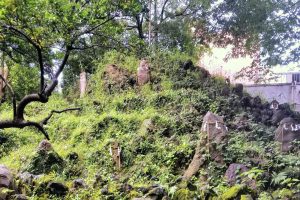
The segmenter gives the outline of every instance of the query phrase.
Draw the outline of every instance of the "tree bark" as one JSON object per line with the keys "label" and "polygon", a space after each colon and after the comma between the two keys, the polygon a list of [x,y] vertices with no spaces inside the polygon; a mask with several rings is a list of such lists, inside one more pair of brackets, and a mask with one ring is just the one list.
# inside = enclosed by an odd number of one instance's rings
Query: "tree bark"
{"label": "tree bark", "polygon": [[4,54],[2,54],[0,70],[0,74],[2,77],[2,79],[0,79],[0,99],[1,101],[5,94],[6,81],[7,81],[9,71],[7,66],[6,66],[4,58]]}
{"label": "tree bark", "polygon": [[[17,28],[11,25],[6,24],[0,21],[0,31],[5,30],[4,34],[8,33],[14,35],[15,37],[28,43],[28,45],[34,47],[36,51],[37,55],[37,59],[40,70],[40,85],[39,92],[34,94],[29,94],[22,98],[17,106],[14,95],[15,97],[12,87],[8,85],[13,97],[13,102],[14,114],[13,119],[4,121],[0,121],[0,129],[11,128],[22,128],[32,126],[36,128],[43,133],[46,138],[49,139],[49,137],[43,126],[44,125],[42,122],[46,123],[49,119],[48,118],[39,123],[25,120],[24,115],[24,111],[27,105],[32,102],[36,102],[47,103],[49,98],[54,90],[58,83],[58,77],[62,72],[67,63],[71,51],[76,49],[73,45],[81,36],[87,34],[91,34],[97,31],[103,25],[113,20],[116,17],[109,14],[103,17],[99,18],[105,20],[102,22],[97,24],[90,27],[86,30],[80,31],[74,30],[70,30],[70,36],[72,36],[70,40],[64,42],[63,45],[66,49],[65,48],[64,56],[54,75],[51,78],[51,83],[46,86],[44,74],[45,65],[43,52],[43,48],[40,44],[41,41],[36,40],[31,37],[27,32]],[[8,70],[4,70],[4,59],[2,59],[2,67],[0,64],[0,101],[1,99],[1,95],[3,95],[3,89],[7,81]],[[53,112],[49,118],[51,117]]]}

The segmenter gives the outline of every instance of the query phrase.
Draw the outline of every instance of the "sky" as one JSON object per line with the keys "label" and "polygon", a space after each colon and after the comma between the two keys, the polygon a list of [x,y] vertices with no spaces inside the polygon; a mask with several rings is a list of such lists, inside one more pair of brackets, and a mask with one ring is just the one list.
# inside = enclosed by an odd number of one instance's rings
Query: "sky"
{"label": "sky", "polygon": [[[232,58],[225,62],[224,59],[226,55],[230,53],[231,49],[231,47],[229,46],[226,48],[215,47],[211,48],[211,53],[206,53],[201,59],[198,64],[198,65],[203,66],[212,74],[216,75],[220,75],[224,77],[229,78],[233,83],[236,82],[241,82],[247,84],[253,84],[253,82],[251,81],[243,80],[239,79],[238,81],[234,79],[235,74],[239,72],[243,67],[246,67],[250,65],[252,61],[251,57],[249,56],[238,58]],[[291,63],[291,64],[284,66],[276,65],[278,66],[274,66],[270,69],[276,74],[281,73],[292,72],[296,72],[300,73],[300,64],[298,63]]]}

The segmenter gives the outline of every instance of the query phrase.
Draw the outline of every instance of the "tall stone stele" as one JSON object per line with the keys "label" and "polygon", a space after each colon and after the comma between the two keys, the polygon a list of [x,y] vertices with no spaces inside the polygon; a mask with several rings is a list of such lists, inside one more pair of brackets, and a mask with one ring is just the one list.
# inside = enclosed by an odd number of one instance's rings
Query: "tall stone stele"
{"label": "tall stone stele", "polygon": [[275,140],[280,143],[280,148],[282,152],[287,152],[292,149],[294,140],[295,141],[300,141],[300,122],[290,117],[286,117],[280,121],[279,125],[275,132]]}
{"label": "tall stone stele", "polygon": [[200,168],[200,167],[204,165],[206,160],[205,154],[210,154],[210,160],[220,163],[223,163],[223,159],[221,151],[217,149],[217,146],[226,143],[226,136],[228,132],[227,128],[224,123],[223,118],[209,111],[204,117],[201,129],[201,134],[200,139],[198,142],[194,156],[189,166],[182,177],[187,180],[191,178],[192,176],[196,175]]}
{"label": "tall stone stele", "polygon": [[150,66],[149,62],[145,59],[142,59],[140,62],[139,67],[137,69],[137,82],[139,86],[145,85],[146,83],[150,82],[151,75],[150,70]]}
{"label": "tall stone stele", "polygon": [[85,96],[87,84],[87,75],[85,71],[82,71],[80,74],[80,98],[83,98]]}

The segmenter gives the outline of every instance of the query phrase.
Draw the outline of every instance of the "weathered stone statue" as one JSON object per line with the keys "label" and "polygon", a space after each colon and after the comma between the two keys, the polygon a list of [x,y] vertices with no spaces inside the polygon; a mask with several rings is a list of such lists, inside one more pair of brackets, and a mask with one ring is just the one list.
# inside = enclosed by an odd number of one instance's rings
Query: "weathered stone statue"
{"label": "weathered stone statue", "polygon": [[300,123],[292,118],[290,117],[288,117],[281,120],[278,127],[275,132],[275,140],[281,143],[281,151],[286,152],[290,150],[292,146],[292,142],[295,141],[299,141],[300,139]]}
{"label": "weathered stone statue", "polygon": [[279,102],[278,101],[274,99],[270,104],[270,109],[275,110],[277,110],[279,107]]}
{"label": "weathered stone statue", "polygon": [[189,179],[198,172],[199,168],[204,164],[205,160],[203,154],[207,153],[210,155],[211,159],[217,162],[223,162],[223,159],[221,153],[216,147],[214,144],[218,145],[222,143],[226,142],[226,136],[228,132],[227,128],[224,123],[223,118],[211,112],[209,112],[204,116],[201,130],[202,134],[200,140],[198,143],[194,157],[188,168],[185,172],[183,176],[184,179]]}
{"label": "weathered stone statue", "polygon": [[146,59],[142,59],[140,62],[139,66],[137,70],[137,81],[138,85],[142,86],[143,85],[144,85],[150,81],[150,76],[151,78],[150,72],[150,68],[149,63]]}

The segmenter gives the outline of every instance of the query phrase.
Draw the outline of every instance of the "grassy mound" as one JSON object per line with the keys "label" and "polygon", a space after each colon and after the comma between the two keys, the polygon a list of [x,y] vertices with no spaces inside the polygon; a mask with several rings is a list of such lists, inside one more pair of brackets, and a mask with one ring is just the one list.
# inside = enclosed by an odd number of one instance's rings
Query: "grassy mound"
{"label": "grassy mound", "polygon": [[[115,64],[126,69],[134,75],[137,59],[133,57],[116,56],[111,59],[111,55],[99,64],[98,71],[92,75],[89,85],[90,92],[84,99],[76,99],[76,93],[65,98],[57,94],[51,97],[50,102],[45,105],[41,104],[31,104],[26,110],[26,117],[38,121],[47,116],[52,109],[60,110],[69,107],[81,107],[82,111],[57,114],[49,121],[47,128],[54,151],[63,159],[63,166],[58,170],[47,171],[41,178],[35,180],[35,185],[26,193],[32,199],[38,199],[61,198],[39,188],[50,181],[57,181],[63,183],[71,188],[74,180],[79,178],[84,180],[87,186],[68,192],[64,199],[129,199],[150,195],[162,198],[186,199],[195,198],[202,199],[207,198],[222,199],[225,195],[227,199],[241,198],[237,195],[251,195],[256,198],[267,199],[268,194],[284,195],[281,191],[288,191],[295,196],[300,186],[299,153],[297,149],[285,154],[280,152],[278,146],[274,141],[274,131],[276,127],[264,124],[255,120],[254,111],[243,106],[241,102],[241,97],[235,94],[233,87],[226,84],[224,78],[208,76],[204,70],[199,68],[184,69],[180,65],[181,61],[188,58],[183,55],[164,54],[151,58],[152,76],[152,82],[141,87],[133,86],[123,89],[111,87],[107,88],[102,78],[106,64]],[[200,131],[203,115],[209,111],[222,115],[229,128],[230,136],[228,143],[223,149],[223,155],[225,163],[221,165],[212,161],[207,163],[192,180],[187,183],[182,182],[180,178],[192,159],[198,139],[201,135]],[[33,128],[0,130],[1,141],[0,148],[0,163],[4,164],[13,170],[15,174],[26,171],[36,156],[38,144],[44,137]],[[239,192],[251,190],[228,185],[224,177],[225,172],[230,163],[241,163],[246,165],[250,170],[240,176],[255,180],[256,186],[255,192]],[[110,154],[110,146],[111,142],[118,142],[121,148],[121,169],[117,169]],[[248,128],[244,130],[237,130],[234,125],[236,117],[247,115]],[[8,105],[1,105],[1,120],[12,116]],[[232,187],[241,189],[237,193],[231,195]]]}

